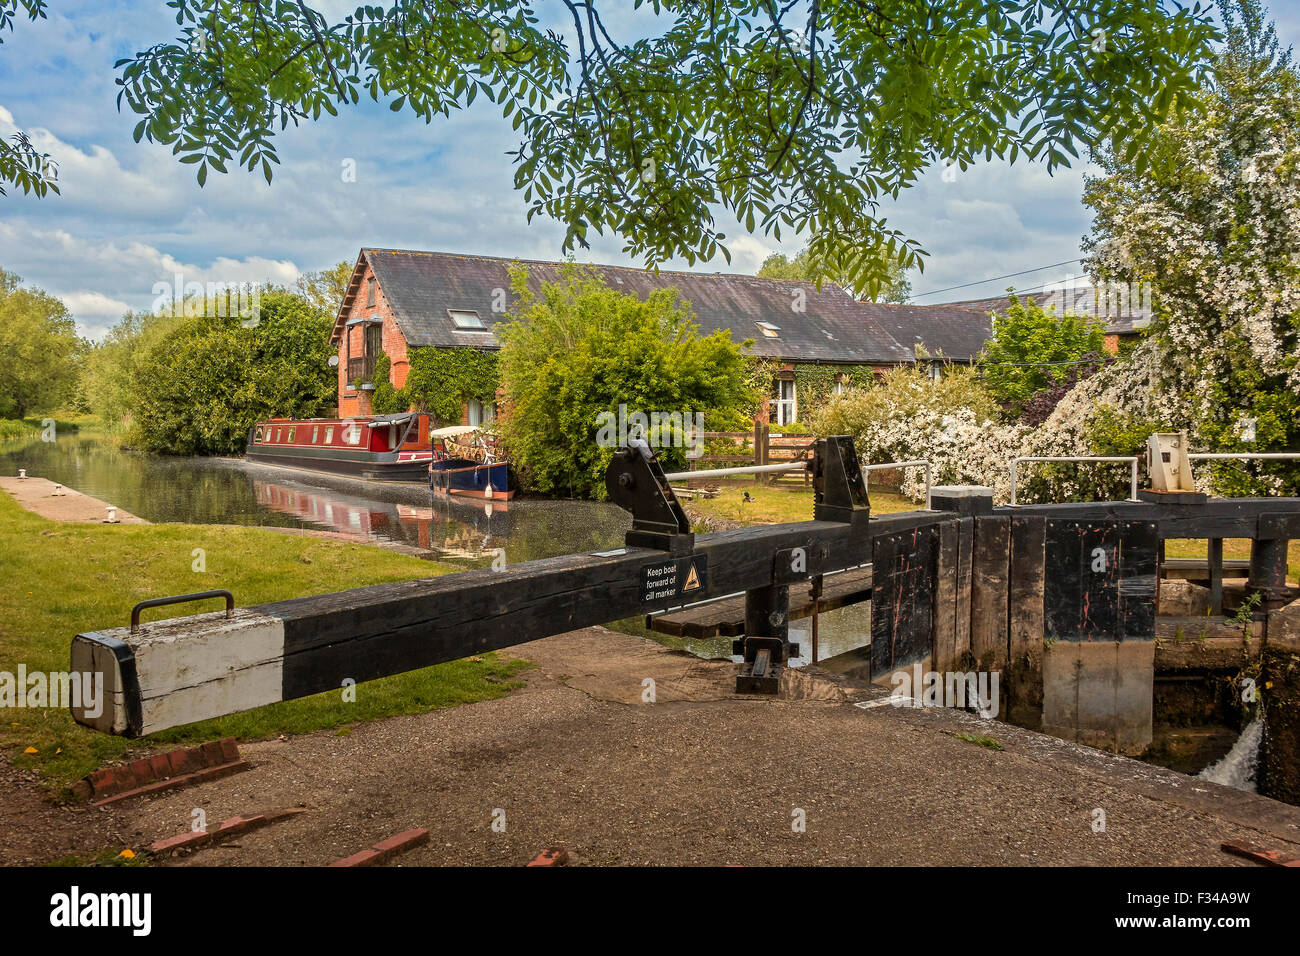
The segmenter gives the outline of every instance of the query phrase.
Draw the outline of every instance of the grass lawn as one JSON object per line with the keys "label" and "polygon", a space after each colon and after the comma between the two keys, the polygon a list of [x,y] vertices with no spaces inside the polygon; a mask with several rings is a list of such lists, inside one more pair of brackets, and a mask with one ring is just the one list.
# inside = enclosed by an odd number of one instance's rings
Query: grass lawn
{"label": "grass lawn", "polygon": [[[132,605],[147,598],[218,588],[231,590],[239,607],[374,584],[435,576],[455,569],[378,548],[240,527],[172,524],[114,526],[52,522],[26,511],[0,492],[0,670],[15,675],[20,662],[30,671],[67,671],[71,639],[76,633],[127,625]],[[528,664],[488,654],[365,683],[355,688],[356,702],[344,702],[340,690],[163,732],[135,741],[93,732],[77,725],[66,709],[0,709],[0,748],[19,767],[40,768],[56,793],[102,764],[169,743],[191,744],[228,735],[246,739],[333,728],[390,715],[411,713],[503,696],[521,684],[510,678]],[[145,621],[220,609],[221,601],[145,611]],[[205,551],[206,572],[191,570],[196,547]]]}
{"label": "grass lawn", "polygon": [[[813,499],[812,488],[799,485],[761,485],[747,481],[723,486],[718,497],[711,499],[691,499],[688,503],[693,510],[705,515],[748,524],[770,524],[812,520]],[[915,510],[920,506],[899,495],[880,491],[870,491],[870,504],[873,515]],[[1167,539],[1166,556],[1172,558],[1205,558],[1207,554],[1207,541],[1193,539]],[[1250,543],[1249,539],[1224,539],[1224,557],[1231,559],[1249,559]],[[1288,580],[1295,582],[1300,574],[1300,541],[1291,541],[1289,548],[1289,565]],[[749,503],[743,501],[746,490],[755,500]]]}
{"label": "grass lawn", "polygon": [[[769,485],[746,482],[722,485],[719,495],[711,499],[698,498],[687,500],[691,509],[705,515],[748,524],[771,524],[813,520],[813,493],[811,485]],[[870,502],[872,513],[891,513],[915,510],[918,506],[899,495],[881,491],[870,491]],[[747,503],[743,500],[746,491],[755,501]]]}

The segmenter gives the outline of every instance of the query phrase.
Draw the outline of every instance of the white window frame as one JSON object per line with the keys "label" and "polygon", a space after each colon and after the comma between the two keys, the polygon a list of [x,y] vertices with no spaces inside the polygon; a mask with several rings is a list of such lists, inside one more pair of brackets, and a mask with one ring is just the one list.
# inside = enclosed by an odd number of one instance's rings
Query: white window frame
{"label": "white window frame", "polygon": [[[466,332],[481,332],[488,331],[482,319],[477,310],[453,309],[448,308],[447,312],[453,323],[455,331]],[[462,325],[461,321],[469,321],[470,316],[475,324]]]}
{"label": "white window frame", "polygon": [[776,383],[777,394],[771,401],[775,423],[782,426],[790,425],[797,421],[797,393],[796,384],[793,378],[777,378]]}
{"label": "white window frame", "polygon": [[495,408],[493,403],[470,399],[467,403],[467,424],[475,426],[491,423],[495,420]]}

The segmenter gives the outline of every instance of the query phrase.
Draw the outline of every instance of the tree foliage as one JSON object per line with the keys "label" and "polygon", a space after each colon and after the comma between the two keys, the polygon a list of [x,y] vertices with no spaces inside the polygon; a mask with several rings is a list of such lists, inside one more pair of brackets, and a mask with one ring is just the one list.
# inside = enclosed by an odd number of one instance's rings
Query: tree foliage
{"label": "tree foliage", "polygon": [[[1095,211],[1093,235],[1086,244],[1090,271],[1104,278],[1127,282],[1150,281],[1154,290],[1154,332],[1160,351],[1160,416],[1192,431],[1194,445],[1213,451],[1295,450],[1300,447],[1300,178],[1300,73],[1257,1],[1232,0],[1220,8],[1228,38],[1201,93],[1203,110],[1176,116],[1156,130],[1144,166],[1117,146],[1098,158],[1105,174],[1086,183],[1085,200]],[[1291,462],[1216,465],[1216,488],[1228,494],[1300,492],[1300,468]]]}
{"label": "tree foliage", "polygon": [[165,313],[129,312],[98,342],[90,346],[81,365],[78,387],[79,399],[86,409],[112,430],[127,423],[134,405],[135,383],[138,366],[152,356],[163,338],[187,320],[182,310],[177,314]]}
{"label": "tree foliage", "polygon": [[0,268],[0,418],[22,418],[31,413],[53,410],[71,397],[77,374],[77,364],[83,345],[76,333],[74,321],[62,301],[40,289],[23,287],[19,276]]}
{"label": "tree foliage", "polygon": [[155,454],[230,454],[244,451],[248,429],[258,420],[271,417],[312,417],[333,406],[337,385],[335,372],[329,365],[331,316],[307,305],[299,296],[277,289],[261,296],[259,323],[250,327],[236,318],[210,315],[187,319],[165,334],[134,368],[132,381],[130,441]]}
{"label": "tree foliage", "polygon": [[340,307],[348,286],[354,267],[352,261],[344,260],[327,269],[306,272],[300,275],[296,284],[296,293],[305,300],[308,305],[325,313],[336,314]]}
{"label": "tree foliage", "polygon": [[[278,131],[371,98],[429,121],[488,99],[519,132],[515,177],[531,216],[543,213],[566,226],[565,252],[606,231],[624,237],[628,253],[653,265],[680,255],[690,263],[729,255],[714,213],[723,209],[751,233],[807,232],[817,262],[839,262],[855,291],[872,291],[888,278],[888,262],[919,265],[919,245],[888,225],[878,209],[938,160],[962,166],[993,158],[1042,160],[1053,170],[1110,135],[1140,156],[1149,126],[1189,103],[1216,32],[1199,3],[1189,8],[1161,0],[986,0],[772,3],[761,0],[655,0],[612,8],[622,22],[610,28],[594,0],[562,0],[553,19],[530,0],[396,0],[387,6],[364,5],[336,22],[304,0],[172,0],[180,35],[118,62],[119,104],[139,116],[134,136],[170,146],[202,182],[239,165],[272,180]],[[636,39],[614,39],[621,28]]]}
{"label": "tree foliage", "polygon": [[[501,427],[511,457],[525,482],[540,492],[605,498],[604,473],[615,448],[597,444],[601,413],[617,415],[622,404],[627,413],[704,414],[706,427],[715,430],[753,412],[757,396],[746,384],[750,363],[725,330],[701,337],[688,305],[674,289],[657,290],[644,300],[606,287],[596,273],[568,265],[560,282],[544,283],[538,295],[531,292],[522,266],[511,269],[512,290],[519,299],[507,322],[494,326],[500,343],[501,380],[508,409]],[[667,471],[685,465],[685,448],[678,434],[676,446],[657,449]]]}
{"label": "tree foliage", "polygon": [[[40,152],[33,144],[26,131],[20,130],[11,135],[8,141],[0,139],[0,197],[6,196],[6,185],[16,185],[25,193],[33,193],[38,197],[60,192],[57,182],[57,165],[47,153]],[[14,31],[14,20],[17,14],[25,13],[31,21],[45,17],[45,0],[0,0],[0,45],[3,45],[5,30]]]}
{"label": "tree foliage", "polygon": [[[780,253],[774,253],[765,259],[757,274],[761,277],[802,281],[818,281],[824,277],[847,289],[853,289],[853,277],[850,272],[833,264],[813,262],[811,248],[804,248],[791,259]],[[901,264],[892,259],[887,263],[888,273],[873,297],[874,301],[904,304],[910,298],[912,289]]]}
{"label": "tree foliage", "polygon": [[1054,309],[1045,310],[1032,299],[1021,300],[1012,292],[1009,306],[1004,313],[993,315],[993,337],[983,349],[979,361],[986,385],[1013,417],[1019,417],[1026,402],[1039,392],[1062,384],[1077,376],[1078,362],[1099,362],[1098,356],[1104,349],[1105,329],[1099,322],[1068,311],[1058,316]]}

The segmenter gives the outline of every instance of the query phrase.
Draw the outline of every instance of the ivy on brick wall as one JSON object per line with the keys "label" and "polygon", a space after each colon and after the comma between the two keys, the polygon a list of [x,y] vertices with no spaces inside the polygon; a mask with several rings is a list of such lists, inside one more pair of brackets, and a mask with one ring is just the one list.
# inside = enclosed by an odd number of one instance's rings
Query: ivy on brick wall
{"label": "ivy on brick wall", "polygon": [[806,421],[833,396],[836,377],[842,375],[848,388],[868,388],[874,384],[874,370],[871,366],[859,365],[794,364],[799,420]]}
{"label": "ivy on brick wall", "polygon": [[383,414],[404,411],[409,408],[430,413],[439,425],[460,423],[462,406],[471,399],[487,403],[494,402],[499,380],[497,353],[469,348],[438,349],[434,348],[412,348],[409,354],[409,369],[405,386],[398,390],[389,380],[391,363],[388,356],[382,355],[376,363],[372,407],[376,413]]}

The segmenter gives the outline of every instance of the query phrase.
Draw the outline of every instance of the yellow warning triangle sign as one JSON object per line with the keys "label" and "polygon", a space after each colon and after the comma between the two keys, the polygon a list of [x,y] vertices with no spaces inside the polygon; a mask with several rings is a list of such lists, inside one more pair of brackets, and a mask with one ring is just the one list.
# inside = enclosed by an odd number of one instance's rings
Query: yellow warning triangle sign
{"label": "yellow warning triangle sign", "polygon": [[683,586],[683,590],[692,590],[700,587],[700,580],[695,565],[692,563],[686,580]]}

